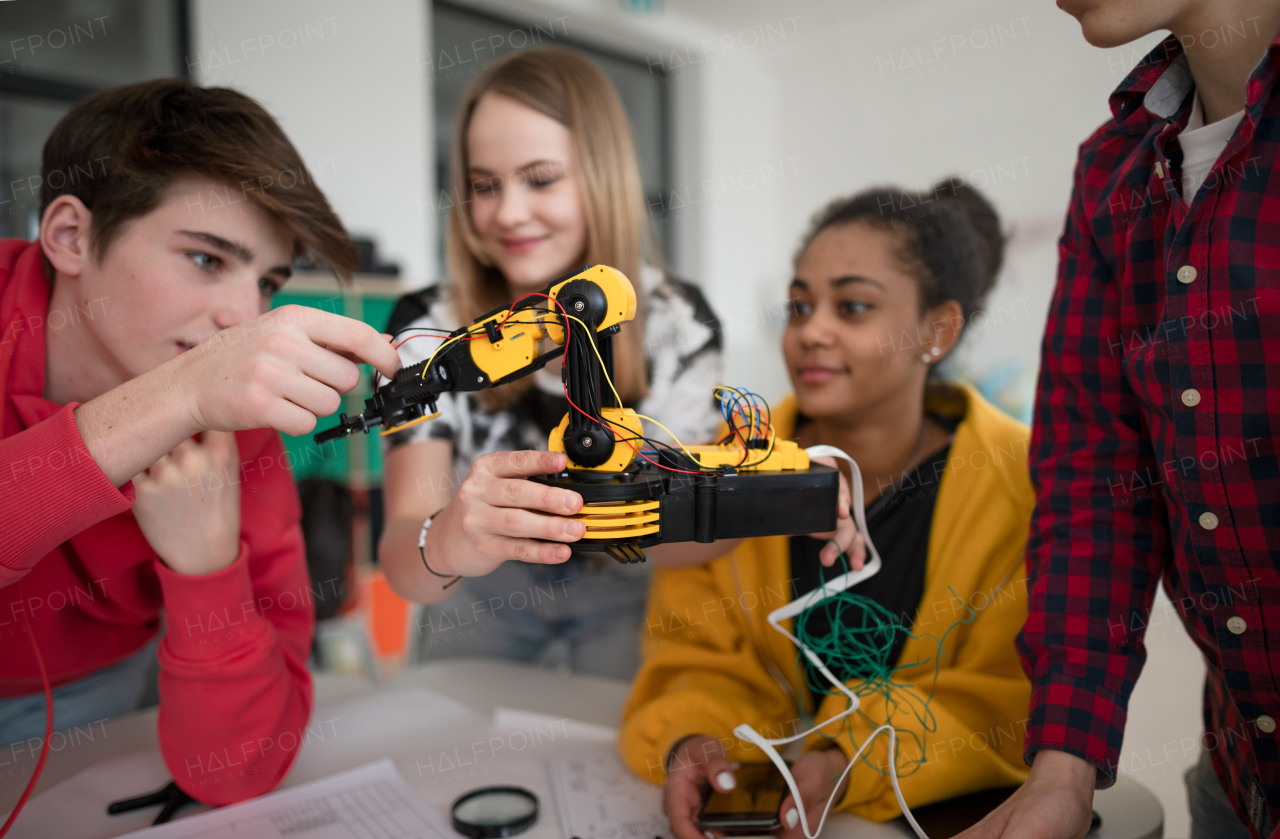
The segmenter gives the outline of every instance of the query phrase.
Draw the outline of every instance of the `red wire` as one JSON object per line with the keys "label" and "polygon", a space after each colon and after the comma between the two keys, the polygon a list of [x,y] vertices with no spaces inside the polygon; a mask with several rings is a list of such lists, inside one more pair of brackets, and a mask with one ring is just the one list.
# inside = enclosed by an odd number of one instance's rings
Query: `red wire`
{"label": "red wire", "polygon": [[588,414],[569,399],[566,386],[565,391],[565,398],[573,408],[594,422],[603,427],[611,434],[616,442],[621,442],[627,445],[642,459],[659,468],[683,474],[700,475],[705,473],[703,472],[676,469],[656,462],[646,456],[632,444],[629,440],[618,438],[614,430],[598,419]]}
{"label": "red wire", "polygon": [[[393,348],[398,349],[406,343],[414,338],[429,337],[439,339],[448,338],[448,332],[443,335],[433,334],[422,334],[410,336],[395,344]],[[475,340],[477,336],[468,335],[459,337],[458,341],[470,341]]]}
{"label": "red wire", "polygon": [[[412,339],[422,337],[432,337],[438,339],[448,339],[450,334],[447,330],[441,329],[423,327],[413,329],[430,330],[442,334],[430,334],[428,331],[421,334],[410,336],[393,345],[393,349],[398,349]],[[478,336],[468,335],[459,337],[458,341],[474,341]],[[376,383],[385,377],[380,374],[374,378]],[[375,393],[381,386],[380,384],[375,389]]]}
{"label": "red wire", "polygon": [[[515,300],[508,309],[506,316],[498,327],[499,330],[503,328],[514,313],[516,305],[522,300],[528,297],[543,297],[556,304],[566,316],[566,333],[567,331],[567,312],[558,300],[545,293],[537,292],[531,292],[523,295]],[[567,336],[566,338],[566,352],[567,350]]]}
{"label": "red wire", "polygon": [[[41,773],[48,755],[48,745],[53,732],[54,710],[51,685],[48,674],[30,619],[29,610],[24,610],[24,619],[36,660],[41,674],[46,703],[46,723],[44,741],[41,747],[41,753],[32,775],[23,793],[3,826],[0,826],[0,838],[5,836],[30,797]],[[22,581],[18,581],[19,598],[26,602]]]}

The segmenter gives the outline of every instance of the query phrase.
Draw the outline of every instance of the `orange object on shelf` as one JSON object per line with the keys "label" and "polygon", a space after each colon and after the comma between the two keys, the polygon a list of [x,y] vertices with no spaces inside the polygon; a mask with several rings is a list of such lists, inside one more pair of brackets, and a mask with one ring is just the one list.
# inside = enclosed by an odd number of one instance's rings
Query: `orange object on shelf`
{"label": "orange object on shelf", "polygon": [[361,607],[364,611],[375,654],[381,662],[402,660],[407,650],[408,635],[411,604],[395,593],[379,568],[365,570],[361,575],[361,590],[360,595]]}

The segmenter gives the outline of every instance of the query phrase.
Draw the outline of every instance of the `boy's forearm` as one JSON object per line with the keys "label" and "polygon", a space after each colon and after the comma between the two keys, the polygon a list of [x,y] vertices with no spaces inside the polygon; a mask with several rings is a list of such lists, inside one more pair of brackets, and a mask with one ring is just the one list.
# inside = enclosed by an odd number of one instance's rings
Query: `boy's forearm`
{"label": "boy's forearm", "polygon": [[115,486],[122,486],[184,440],[201,431],[186,404],[182,389],[173,377],[172,365],[166,364],[126,382],[79,406],[74,413],[77,426],[91,456]]}
{"label": "boy's forearm", "polygon": [[64,408],[30,428],[0,440],[0,519],[5,525],[5,539],[0,542],[0,588],[20,579],[44,556],[75,534],[109,517],[128,510],[134,501],[131,489],[123,491],[108,480],[86,450],[72,411]]}

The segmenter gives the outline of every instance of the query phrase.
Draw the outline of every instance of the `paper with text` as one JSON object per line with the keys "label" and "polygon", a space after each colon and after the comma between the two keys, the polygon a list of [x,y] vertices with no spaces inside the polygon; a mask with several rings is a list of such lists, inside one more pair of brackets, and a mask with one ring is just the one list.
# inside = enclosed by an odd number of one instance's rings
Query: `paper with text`
{"label": "paper with text", "polygon": [[645,782],[634,775],[611,747],[608,753],[586,753],[557,755],[550,758],[548,764],[565,839],[672,839],[667,820],[663,813],[661,788]]}
{"label": "paper with text", "polygon": [[384,760],[350,771],[184,819],[129,834],[119,839],[289,839],[457,839],[448,823],[406,784],[390,760]]}

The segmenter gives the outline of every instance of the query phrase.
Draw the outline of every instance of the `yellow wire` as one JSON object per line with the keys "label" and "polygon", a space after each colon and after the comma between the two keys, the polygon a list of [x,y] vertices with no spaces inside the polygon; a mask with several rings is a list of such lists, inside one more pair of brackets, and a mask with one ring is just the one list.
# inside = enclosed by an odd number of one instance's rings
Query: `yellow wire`
{"label": "yellow wire", "polygon": [[384,430],[379,432],[380,436],[386,436],[440,416],[440,412],[438,411],[430,415],[426,415],[402,424]]}
{"label": "yellow wire", "polygon": [[[588,342],[600,363],[602,375],[620,407],[623,402],[607,370],[595,340],[594,330],[579,318],[564,313],[565,317],[576,322],[583,327],[588,337]],[[645,415],[637,414],[638,418],[651,422],[670,436],[684,453],[694,462],[699,461],[674,433],[656,419]],[[423,369],[423,378],[434,359],[444,347],[467,336],[482,331],[473,327],[466,333],[443,342],[437,347]],[[384,435],[395,432],[431,418],[424,417],[383,432]],[[539,321],[526,322],[520,321],[508,321],[508,323],[521,323],[535,325],[542,325]],[[735,388],[725,388],[738,393],[747,401],[745,394]]]}
{"label": "yellow wire", "polygon": [[443,342],[439,345],[428,359],[427,364],[423,366],[422,377],[425,380],[427,372],[430,368],[433,361],[443,348],[470,335],[470,329],[468,332],[458,336],[453,337]]}

